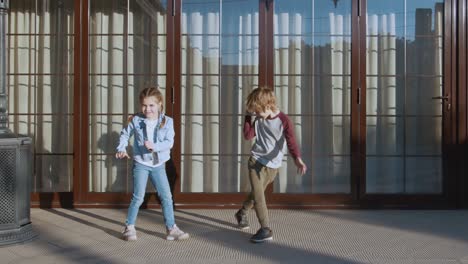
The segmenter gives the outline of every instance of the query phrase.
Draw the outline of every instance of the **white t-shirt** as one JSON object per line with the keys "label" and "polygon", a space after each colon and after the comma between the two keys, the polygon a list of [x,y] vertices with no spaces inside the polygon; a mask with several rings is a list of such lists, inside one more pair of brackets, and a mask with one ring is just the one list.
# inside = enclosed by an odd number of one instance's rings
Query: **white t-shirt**
{"label": "white t-shirt", "polygon": [[[145,119],[146,129],[147,141],[153,142],[154,144],[154,130],[155,130],[158,123],[158,119],[154,120]],[[135,155],[134,158],[135,161],[141,164],[152,167],[156,167],[160,166],[165,162],[160,162],[157,155],[157,152],[153,152],[153,161],[144,161],[140,155]]]}

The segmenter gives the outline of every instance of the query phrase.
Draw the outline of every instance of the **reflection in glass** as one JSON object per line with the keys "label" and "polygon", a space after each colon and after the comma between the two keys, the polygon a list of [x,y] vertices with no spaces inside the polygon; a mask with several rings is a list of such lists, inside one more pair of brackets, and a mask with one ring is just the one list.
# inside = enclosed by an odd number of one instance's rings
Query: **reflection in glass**
{"label": "reflection in glass", "polygon": [[[258,87],[259,15],[257,1],[189,1],[182,1],[181,27],[182,31],[181,48],[181,67],[182,71],[181,82],[181,147],[182,162],[181,181],[181,192],[208,192],[213,193],[246,191],[245,177],[245,157],[241,154],[248,155],[249,143],[242,139],[241,128],[243,120],[243,106],[245,97],[254,87]],[[227,157],[221,153],[232,154]]]}
{"label": "reflection in glass", "polygon": [[241,37],[237,36],[226,36],[222,38],[222,55],[221,60],[223,73],[228,74],[258,74],[259,56],[258,57],[259,47],[259,38],[258,33],[254,35],[245,35]]}
{"label": "reflection in glass", "polygon": [[413,155],[417,156],[424,155],[424,156],[429,155],[441,156],[442,152],[442,129],[441,125],[442,121],[442,116],[436,117],[419,116],[417,117],[406,117],[406,129],[405,133],[406,139],[405,151],[407,155]]}
{"label": "reflection in glass", "polygon": [[[441,168],[442,126],[442,102],[431,98],[443,95],[443,48],[442,44],[444,4],[439,1],[400,1],[394,2],[373,0],[367,2],[367,51],[366,55],[367,71],[367,94],[366,98],[367,124],[367,138],[366,193],[440,193],[442,174]],[[427,174],[416,173],[415,169],[420,169],[423,163]],[[416,187],[419,183],[425,187]],[[427,159],[434,159],[432,163]]]}
{"label": "reflection in glass", "polygon": [[[330,35],[334,27],[333,22],[330,21],[330,15],[341,17],[346,19],[350,19],[351,13],[351,7],[352,1],[348,0],[340,0],[336,5],[331,1],[294,0],[294,5],[291,1],[285,0],[275,0],[275,15],[283,18],[282,27],[288,27],[293,34],[307,36],[312,35],[316,36],[325,35]],[[345,26],[343,34],[346,35],[351,35],[351,26]],[[300,32],[294,32],[294,28],[300,23]],[[276,22],[276,18],[274,28],[278,28]]]}
{"label": "reflection in glass", "polygon": [[35,163],[34,167],[35,175],[33,182],[33,192],[71,192],[73,188],[73,155],[55,155],[51,153],[35,154]]}
{"label": "reflection in glass", "polygon": [[293,123],[297,141],[302,150],[303,158],[310,169],[304,176],[297,175],[295,166],[290,157],[286,157],[279,173],[278,179],[273,190],[280,193],[350,193],[350,149],[351,71],[351,1],[340,1],[336,8],[332,1],[298,1],[294,6],[288,1],[275,1],[274,26],[274,86],[280,109],[289,115]]}
{"label": "reflection in glass", "polygon": [[221,30],[223,35],[254,35],[258,34],[259,27],[258,10],[258,1],[247,0],[225,1],[221,1],[222,9],[222,26]]}
{"label": "reflection in glass", "polygon": [[367,116],[366,123],[367,123],[366,134],[366,151],[367,155],[403,155],[404,151],[404,118],[390,115],[391,116]]}
{"label": "reflection in glass", "polygon": [[400,157],[390,156],[385,156],[383,157],[379,156],[375,157],[375,156],[370,157],[368,156],[366,160],[366,171],[367,175],[378,175],[378,177],[367,177],[367,189],[366,189],[368,193],[385,193],[389,194],[393,193],[404,193],[405,189],[405,185],[404,158]]}
{"label": "reflection in glass", "polygon": [[[158,36],[146,37],[143,35],[130,35],[128,38],[128,58],[135,58],[128,63],[127,70],[129,74],[157,74],[162,75],[166,74],[166,54],[167,50],[166,43],[166,36]],[[136,60],[142,60],[138,62],[140,63],[135,63]]]}
{"label": "reflection in glass", "polygon": [[439,157],[407,157],[405,161],[405,193],[442,193],[442,159]]}
{"label": "reflection in glass", "polygon": [[[406,87],[405,91],[406,95],[406,106],[405,110],[407,115],[430,116],[442,116],[442,101],[438,100],[434,100],[433,97],[441,96],[443,93],[443,77],[424,77],[414,78],[408,77],[406,80]],[[439,123],[438,126],[442,126]]]}

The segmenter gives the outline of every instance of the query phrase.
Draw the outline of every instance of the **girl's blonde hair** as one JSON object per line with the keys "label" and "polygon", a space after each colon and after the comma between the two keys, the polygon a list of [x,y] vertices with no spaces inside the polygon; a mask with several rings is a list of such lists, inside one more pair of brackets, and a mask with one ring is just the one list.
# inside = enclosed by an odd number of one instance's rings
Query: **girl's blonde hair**
{"label": "girl's blonde hair", "polygon": [[269,107],[272,111],[276,111],[278,108],[276,104],[276,98],[273,90],[266,86],[262,86],[251,91],[247,97],[246,104],[246,110],[251,113],[256,112],[265,112]]}
{"label": "girl's blonde hair", "polygon": [[[164,103],[163,96],[160,90],[156,87],[147,87],[140,92],[139,97],[140,103],[143,102],[143,99],[154,96],[156,98],[157,102],[161,104],[160,114],[162,114],[164,111]],[[164,125],[166,121],[165,116],[164,115],[160,125],[161,129]]]}

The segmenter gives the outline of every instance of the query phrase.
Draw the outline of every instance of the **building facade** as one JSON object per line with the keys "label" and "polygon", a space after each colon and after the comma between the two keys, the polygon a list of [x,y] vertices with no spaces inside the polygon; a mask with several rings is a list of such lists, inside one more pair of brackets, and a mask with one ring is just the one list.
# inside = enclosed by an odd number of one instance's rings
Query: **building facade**
{"label": "building facade", "polygon": [[[241,138],[245,97],[253,88],[267,85],[275,90],[280,109],[291,117],[304,160],[309,168],[305,176],[298,175],[290,157],[286,156],[276,180],[266,191],[269,205],[279,207],[328,207],[373,208],[377,207],[452,208],[468,207],[468,183],[466,174],[467,104],[467,0],[382,1],[378,0],[40,0],[16,0],[10,2],[7,39],[8,63],[9,127],[15,132],[32,136],[35,147],[33,205],[44,207],[119,207],[128,205],[132,188],[132,161],[114,159],[119,133],[130,115],[138,111],[138,94],[144,87],[158,85],[165,95],[165,111],[175,119],[176,141],[167,169],[174,186],[175,201],[179,206],[194,207],[238,206],[249,189],[246,167],[251,143]],[[157,206],[155,195],[148,195],[148,206]]]}

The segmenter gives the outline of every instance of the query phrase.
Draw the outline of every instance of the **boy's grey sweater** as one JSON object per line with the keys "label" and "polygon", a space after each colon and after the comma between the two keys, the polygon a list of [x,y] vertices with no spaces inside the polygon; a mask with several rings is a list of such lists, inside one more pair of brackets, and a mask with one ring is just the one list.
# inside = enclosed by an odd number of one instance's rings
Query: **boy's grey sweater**
{"label": "boy's grey sweater", "polygon": [[272,168],[277,168],[281,167],[284,154],[286,151],[286,145],[294,160],[301,156],[295,137],[292,123],[286,114],[280,112],[275,116],[266,118],[256,117],[252,124],[252,118],[250,115],[246,115],[243,129],[244,137],[248,140],[256,137],[255,142],[251,150],[251,154],[257,161],[266,166]]}

